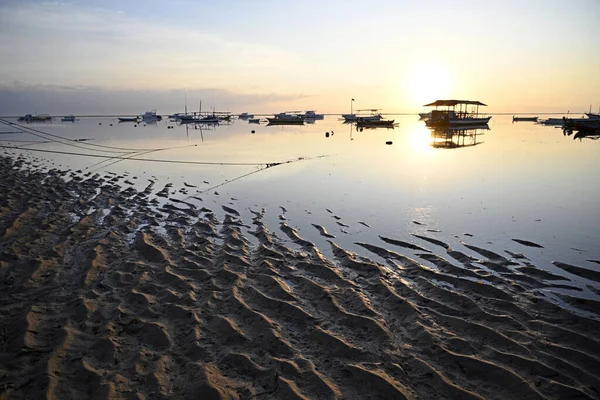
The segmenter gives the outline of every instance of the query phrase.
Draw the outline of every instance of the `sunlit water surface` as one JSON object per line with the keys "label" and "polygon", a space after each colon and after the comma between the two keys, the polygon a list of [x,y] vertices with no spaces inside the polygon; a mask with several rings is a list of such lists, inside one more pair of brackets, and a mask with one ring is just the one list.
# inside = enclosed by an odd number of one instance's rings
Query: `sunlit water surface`
{"label": "sunlit water surface", "polygon": [[[278,228],[283,218],[305,239],[312,241],[327,255],[331,256],[329,243],[312,224],[324,226],[338,245],[371,258],[378,258],[354,243],[367,242],[390,248],[378,235],[416,243],[436,251],[435,245],[418,241],[412,233],[435,237],[459,249],[460,241],[492,250],[509,258],[505,250],[525,254],[537,267],[561,274],[550,261],[558,260],[598,271],[600,265],[587,260],[599,260],[600,186],[599,169],[600,141],[563,135],[562,130],[526,122],[513,123],[510,116],[493,116],[488,130],[478,130],[476,136],[452,137],[450,141],[434,140],[432,133],[417,116],[394,116],[398,125],[393,129],[358,129],[344,124],[336,117],[329,116],[324,120],[302,126],[271,126],[251,124],[242,120],[200,129],[166,120],[153,124],[118,123],[117,118],[82,118],[77,121],[29,124],[25,127],[60,136],[51,138],[39,132],[1,134],[2,145],[24,146],[31,149],[164,160],[169,162],[122,160],[20,150],[4,150],[11,154],[24,153],[41,165],[89,172],[127,174],[126,179],[142,190],[149,184],[148,179],[156,180],[155,192],[172,182],[171,197],[209,208],[222,217],[221,204],[237,209],[249,226],[253,215],[248,211],[266,209],[266,225],[281,238],[288,239]],[[108,153],[119,149],[92,148],[90,144],[137,150],[136,154]],[[534,248],[519,244],[511,239],[529,240],[544,247]],[[578,296],[592,296],[579,277],[568,275],[575,282],[580,282],[585,291]],[[200,162],[227,163],[255,163],[260,165],[193,164]],[[92,140],[67,143],[58,137]],[[412,251],[395,247],[398,252],[417,258]],[[0,132],[13,132],[16,127],[1,125]],[[266,163],[292,162],[265,168]],[[472,145],[463,147],[447,146],[453,143]],[[465,254],[478,255],[465,248],[460,248]]]}

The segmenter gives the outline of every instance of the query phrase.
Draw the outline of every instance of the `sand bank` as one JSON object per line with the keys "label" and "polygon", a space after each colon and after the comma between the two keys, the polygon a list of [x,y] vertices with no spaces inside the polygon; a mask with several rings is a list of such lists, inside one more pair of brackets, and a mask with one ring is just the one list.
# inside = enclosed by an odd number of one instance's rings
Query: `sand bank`
{"label": "sand bank", "polygon": [[[157,206],[152,185],[142,192],[116,185],[111,176],[86,175],[56,170],[42,173],[26,169],[23,160],[0,158],[0,399],[67,398],[123,399],[180,398],[223,399],[256,398],[304,399],[445,398],[533,399],[600,398],[600,346],[597,302],[564,295],[549,298],[547,288],[571,286],[568,276],[552,274],[520,260],[470,245],[466,248],[482,256],[474,259],[433,236],[418,236],[414,244],[386,237],[359,245],[387,261],[385,265],[346,251],[318,223],[314,227],[328,237],[335,257],[327,260],[313,243],[302,238],[295,229],[282,221],[280,230],[303,250],[292,249],[266,228],[260,212],[253,211],[253,221],[241,221],[238,209],[223,205],[226,216],[220,221],[211,210],[184,203]],[[597,289],[596,275],[585,268],[560,264],[560,268],[586,279]],[[401,254],[403,247],[418,251],[421,262]],[[242,225],[251,226],[254,239],[243,236]]]}

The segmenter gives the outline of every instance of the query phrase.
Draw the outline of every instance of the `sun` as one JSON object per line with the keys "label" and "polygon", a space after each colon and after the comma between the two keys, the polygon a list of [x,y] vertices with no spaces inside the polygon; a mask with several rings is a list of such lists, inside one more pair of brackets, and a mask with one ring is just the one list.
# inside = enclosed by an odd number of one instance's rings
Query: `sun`
{"label": "sun", "polygon": [[420,63],[414,65],[407,75],[407,85],[411,97],[411,101],[416,108],[433,101],[450,97],[451,82],[450,75],[447,68],[443,64],[435,63]]}

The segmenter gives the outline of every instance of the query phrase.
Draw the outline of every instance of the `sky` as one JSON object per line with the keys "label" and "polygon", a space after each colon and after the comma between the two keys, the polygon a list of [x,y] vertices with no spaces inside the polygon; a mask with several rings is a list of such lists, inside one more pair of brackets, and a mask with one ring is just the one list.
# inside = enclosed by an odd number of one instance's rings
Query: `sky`
{"label": "sky", "polygon": [[95,1],[47,2],[23,0],[0,0],[0,115],[20,115],[25,113],[78,114],[139,114],[152,108],[163,114],[182,111],[187,104],[188,111],[215,109],[219,111],[266,113],[312,109],[327,113],[347,113],[352,108],[380,108],[389,113],[424,112],[423,105],[437,99],[454,98],[478,100],[488,104],[487,112],[581,112],[600,108],[600,0],[411,1],[397,0],[329,0],[325,1],[249,0]]}

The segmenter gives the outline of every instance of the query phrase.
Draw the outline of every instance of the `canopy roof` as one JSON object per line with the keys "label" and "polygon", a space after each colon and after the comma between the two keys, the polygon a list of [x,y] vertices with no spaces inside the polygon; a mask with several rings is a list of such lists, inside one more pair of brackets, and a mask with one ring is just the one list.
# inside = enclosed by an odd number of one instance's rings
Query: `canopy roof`
{"label": "canopy roof", "polygon": [[436,106],[455,106],[460,104],[473,105],[487,106],[487,105],[478,101],[464,100],[438,100],[434,102],[429,104],[424,105],[427,107],[432,106],[438,107]]}

